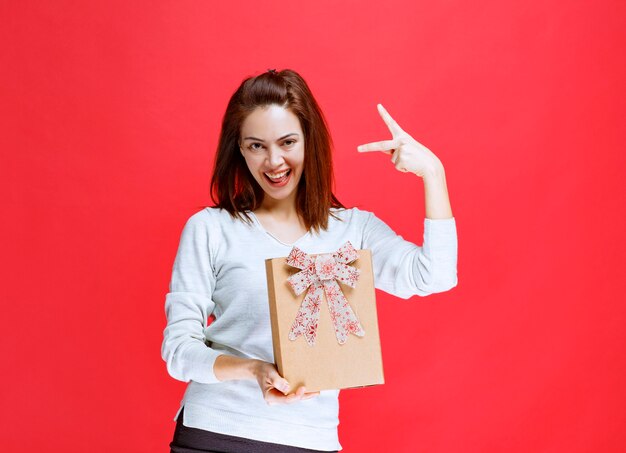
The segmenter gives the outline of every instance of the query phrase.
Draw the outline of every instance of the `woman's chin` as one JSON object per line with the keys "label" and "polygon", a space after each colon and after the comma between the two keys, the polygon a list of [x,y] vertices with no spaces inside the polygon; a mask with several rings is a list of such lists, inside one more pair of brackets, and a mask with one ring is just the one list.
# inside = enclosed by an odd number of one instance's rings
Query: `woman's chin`
{"label": "woman's chin", "polygon": [[287,186],[280,188],[278,188],[283,190],[278,190],[275,188],[269,187],[263,187],[264,191],[264,196],[272,200],[279,201],[285,200],[294,197],[295,199],[295,192],[297,191],[297,187],[291,189]]}

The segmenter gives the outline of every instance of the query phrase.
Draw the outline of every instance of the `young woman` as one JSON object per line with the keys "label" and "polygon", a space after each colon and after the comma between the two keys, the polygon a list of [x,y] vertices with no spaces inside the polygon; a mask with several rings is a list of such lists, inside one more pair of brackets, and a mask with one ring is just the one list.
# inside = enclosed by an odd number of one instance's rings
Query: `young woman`
{"label": "young woman", "polygon": [[359,152],[379,150],[390,156],[391,163],[401,172],[410,172],[424,179],[425,191],[424,241],[422,247],[405,240],[371,212],[343,206],[333,194],[332,143],[324,117],[304,80],[293,70],[271,71],[244,80],[229,101],[223,121],[211,184],[211,196],[216,205],[191,215],[183,229],[165,304],[167,321],[161,352],[171,377],[189,383],[175,418],[177,422],[171,446],[171,452],[288,452],[337,451],[342,449],[338,439],[338,390],[307,392],[304,387],[292,388],[274,366],[265,266],[265,258],[287,256],[294,245],[311,254],[332,252],[349,240],[355,248],[372,250],[375,287],[404,299],[446,291],[457,285],[457,236],[448,196],[443,165],[433,153],[404,132],[380,104],[379,113],[393,135],[391,139],[359,146]]}

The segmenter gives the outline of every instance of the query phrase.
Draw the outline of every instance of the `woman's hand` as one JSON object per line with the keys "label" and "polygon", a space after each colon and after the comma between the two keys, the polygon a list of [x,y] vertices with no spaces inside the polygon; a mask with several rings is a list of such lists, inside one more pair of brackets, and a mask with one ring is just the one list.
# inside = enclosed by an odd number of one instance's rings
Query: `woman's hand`
{"label": "woman's hand", "polygon": [[427,148],[418,142],[402,129],[381,104],[377,105],[379,113],[389,129],[392,135],[392,139],[364,144],[357,147],[359,152],[374,151],[382,151],[391,156],[391,161],[399,171],[406,172],[411,172],[423,178],[427,175],[431,174],[443,168],[440,160]]}
{"label": "woman's hand", "polygon": [[277,369],[274,364],[259,360],[255,362],[254,373],[263,394],[264,399],[268,405],[287,403],[292,403],[297,401],[309,399],[313,397],[318,396],[321,392],[310,392],[306,393],[306,388],[303,386],[299,387],[294,393],[289,393],[290,389],[289,383],[279,374]]}

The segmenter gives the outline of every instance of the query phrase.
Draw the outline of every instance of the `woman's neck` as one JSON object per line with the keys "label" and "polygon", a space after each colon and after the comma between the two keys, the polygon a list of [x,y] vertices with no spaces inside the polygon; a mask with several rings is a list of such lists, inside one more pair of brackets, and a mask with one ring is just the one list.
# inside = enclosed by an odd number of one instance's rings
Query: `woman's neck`
{"label": "woman's neck", "polygon": [[290,197],[290,199],[278,200],[269,199],[269,197],[265,197],[259,208],[254,212],[259,214],[269,215],[277,221],[288,222],[298,218],[295,201],[295,197]]}

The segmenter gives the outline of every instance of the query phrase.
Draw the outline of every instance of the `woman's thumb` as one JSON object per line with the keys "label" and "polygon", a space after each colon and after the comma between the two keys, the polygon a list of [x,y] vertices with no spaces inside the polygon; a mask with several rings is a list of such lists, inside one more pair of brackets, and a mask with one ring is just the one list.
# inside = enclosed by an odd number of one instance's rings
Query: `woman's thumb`
{"label": "woman's thumb", "polygon": [[283,378],[279,377],[275,379],[273,383],[274,387],[286,394],[290,391],[290,386],[288,382]]}

